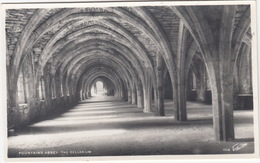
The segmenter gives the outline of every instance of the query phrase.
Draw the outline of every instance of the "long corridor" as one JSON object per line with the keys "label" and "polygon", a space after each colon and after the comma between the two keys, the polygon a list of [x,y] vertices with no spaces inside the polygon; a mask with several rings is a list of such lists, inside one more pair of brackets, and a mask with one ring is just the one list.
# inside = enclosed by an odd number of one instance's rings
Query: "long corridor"
{"label": "long corridor", "polygon": [[[108,156],[131,155],[166,155],[187,154],[244,153],[251,153],[254,151],[253,142],[253,111],[235,111],[235,124],[236,140],[229,142],[220,142],[215,140],[212,119],[212,112],[211,105],[207,105],[199,103],[187,102],[188,122],[175,122],[170,107],[172,103],[170,100],[165,102],[166,110],[166,116],[154,116],[154,112],[148,113],[143,113],[143,110],[138,108],[134,105],[124,102],[118,98],[106,96],[98,96],[80,102],[77,106],[59,115],[28,126],[17,132],[15,136],[8,137],[8,144],[9,148],[8,153],[9,157],[40,157],[79,156]],[[244,146],[238,150],[233,148],[239,144]]]}

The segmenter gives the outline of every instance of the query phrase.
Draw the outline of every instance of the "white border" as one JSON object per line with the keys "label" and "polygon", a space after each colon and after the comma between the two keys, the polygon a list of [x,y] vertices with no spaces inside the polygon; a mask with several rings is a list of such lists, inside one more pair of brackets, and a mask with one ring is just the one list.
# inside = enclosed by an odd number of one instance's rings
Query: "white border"
{"label": "white border", "polygon": [[[7,124],[5,118],[1,118],[3,123],[0,129],[5,133],[0,135],[4,137],[0,141],[0,145],[5,147],[4,152],[0,152],[1,162],[8,161],[19,161],[27,162],[42,161],[46,162],[59,161],[73,161],[77,160],[86,161],[116,161],[114,160],[129,162],[125,160],[131,160],[131,162],[134,160],[144,162],[151,162],[160,161],[168,162],[173,160],[179,162],[199,162],[208,161],[212,162],[221,161],[236,161],[237,163],[249,160],[243,160],[253,157],[251,156],[256,156],[259,158],[259,114],[259,106],[258,102],[259,96],[259,90],[258,86],[259,82],[259,72],[258,65],[260,57],[258,57],[257,52],[257,44],[256,21],[256,8],[255,1],[244,0],[242,1],[208,1],[172,2],[112,2],[94,3],[90,0],[89,3],[55,3],[53,4],[41,3],[39,7],[39,3],[35,4],[2,4],[0,14],[1,15],[0,19],[1,23],[0,29],[0,38],[5,39],[4,19],[5,15],[4,9],[15,8],[55,8],[60,7],[64,8],[83,7],[94,7],[129,6],[138,6],[142,5],[150,6],[154,5],[158,6],[171,5],[214,5],[218,5],[251,4],[251,27],[253,36],[252,41],[252,64],[254,99],[254,121],[255,138],[255,154],[245,154],[242,160],[241,159],[235,160],[234,159],[237,155],[232,154],[228,155],[182,155],[160,156],[135,156],[113,157],[78,157],[56,158],[29,158],[31,159],[23,158],[18,159],[14,158],[10,159],[10,158],[7,159],[7,146],[6,135],[7,135],[5,127]],[[1,89],[0,104],[1,108],[6,108],[6,74],[6,61],[5,57],[6,53],[6,48],[5,41],[2,41],[0,46],[2,50],[3,48],[0,58],[0,62],[3,67],[0,68],[0,74],[4,75],[4,80],[0,80]],[[52,1],[46,1],[42,0],[38,1],[34,0],[21,0],[24,2],[54,2]],[[17,0],[10,0],[5,2],[9,3],[14,2],[21,2],[22,1]],[[6,117],[7,113],[6,109],[2,109],[2,113]],[[250,162],[259,162],[259,159],[250,159]],[[71,0],[57,0],[60,2],[71,2]],[[1,161],[2,157],[6,160]],[[78,2],[83,0],[75,0]],[[0,0],[1,3],[5,0]],[[240,153],[238,157],[242,156]],[[109,0],[102,0],[105,1],[111,1]],[[259,4],[258,7],[259,10]]]}
{"label": "white border", "polygon": [[82,2],[74,3],[42,3],[22,4],[1,4],[3,5],[3,9],[10,9],[31,8],[64,8],[91,7],[110,7],[131,6],[165,6],[169,5],[178,6],[184,5],[188,6],[207,5],[252,5],[256,2],[252,0],[253,1],[224,1],[226,2],[220,1],[169,1],[156,1],[145,2],[147,1],[141,2],[128,2],[130,1],[124,2],[123,1],[117,2],[119,1],[113,2],[101,2],[93,3],[95,2],[81,3]]}

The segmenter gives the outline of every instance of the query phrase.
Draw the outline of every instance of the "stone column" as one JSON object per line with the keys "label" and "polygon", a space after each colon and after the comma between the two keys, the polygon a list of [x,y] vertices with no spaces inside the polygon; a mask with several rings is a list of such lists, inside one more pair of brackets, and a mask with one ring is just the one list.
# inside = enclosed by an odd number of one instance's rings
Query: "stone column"
{"label": "stone column", "polygon": [[[196,88],[196,100],[200,102],[205,102],[206,100],[205,95],[206,97],[206,81],[207,83],[206,78],[207,72],[204,62],[198,59],[196,61],[196,65],[194,62],[191,66],[192,71],[190,72],[193,72],[195,76]],[[193,75],[192,73],[189,75]],[[191,81],[193,78],[192,76]]]}
{"label": "stone column", "polygon": [[157,98],[156,109],[157,107],[156,115],[160,116],[164,116],[165,115],[164,106],[164,101],[163,84],[163,59],[161,55],[159,54],[157,54],[156,59],[157,66],[156,69],[156,75],[157,83],[156,83],[157,85],[156,90]]}
{"label": "stone column", "polygon": [[93,84],[94,88],[94,93],[97,93],[97,87],[96,82]]}
{"label": "stone column", "polygon": [[155,111],[155,115],[157,115],[158,109],[158,97],[157,93],[158,95],[157,90],[157,85],[155,82],[155,88],[153,85],[152,88],[153,98],[154,108],[151,109]]}
{"label": "stone column", "polygon": [[139,108],[143,108],[144,107],[143,104],[143,94],[142,90],[141,83],[138,83],[137,92],[137,107]]}
{"label": "stone column", "polygon": [[185,65],[186,47],[186,41],[188,32],[184,25],[182,21],[180,21],[179,32],[178,46],[177,53],[177,85],[178,86],[174,87],[178,89],[174,91],[177,91],[177,98],[175,101],[177,102],[176,106],[177,104],[177,121],[185,121],[187,120],[186,101],[186,72]]}
{"label": "stone column", "polygon": [[129,87],[127,93],[128,91],[128,103],[132,103],[132,93],[130,88]]}
{"label": "stone column", "polygon": [[81,91],[82,100],[85,100],[85,92],[83,91]]}
{"label": "stone column", "polygon": [[132,104],[136,105],[136,91],[134,87],[132,90]]}
{"label": "stone column", "polygon": [[81,90],[78,94],[77,92],[77,96],[79,96],[79,101],[83,100],[83,94]]}
{"label": "stone column", "polygon": [[152,90],[151,92],[152,87],[150,78],[146,76],[146,82],[144,88],[144,112],[151,112],[151,102],[152,98],[151,100],[152,94]]}

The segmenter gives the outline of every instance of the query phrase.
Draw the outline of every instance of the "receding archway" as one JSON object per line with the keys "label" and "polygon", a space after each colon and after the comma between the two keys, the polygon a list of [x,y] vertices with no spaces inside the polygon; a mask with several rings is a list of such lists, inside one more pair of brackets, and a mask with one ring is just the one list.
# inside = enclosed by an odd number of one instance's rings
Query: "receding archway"
{"label": "receding archway", "polygon": [[105,96],[107,93],[106,89],[104,87],[104,83],[103,82],[99,80],[99,81],[96,82],[92,84],[91,91],[91,95],[94,96]]}

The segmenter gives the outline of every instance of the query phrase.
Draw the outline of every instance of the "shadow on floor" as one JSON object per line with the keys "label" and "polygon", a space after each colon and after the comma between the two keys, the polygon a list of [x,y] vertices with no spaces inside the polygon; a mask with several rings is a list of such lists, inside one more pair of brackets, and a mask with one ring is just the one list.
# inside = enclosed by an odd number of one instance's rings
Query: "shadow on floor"
{"label": "shadow on floor", "polygon": [[164,128],[176,130],[183,130],[189,128],[200,128],[208,126],[208,127],[212,126],[212,121],[208,120],[194,120],[183,122],[174,122],[172,119],[164,120],[164,118],[158,119],[136,119],[132,118],[134,119],[128,119],[126,120],[122,119],[116,120],[116,119],[109,121],[105,121],[99,122],[99,120],[98,119],[93,122],[93,121],[81,123],[73,124],[68,125],[70,124],[59,125],[51,124],[51,126],[45,125],[47,126],[35,126],[31,125],[24,128],[17,132],[17,135],[44,134],[49,134],[62,133],[87,131],[102,130],[107,129],[105,130],[115,129],[136,130],[145,130],[151,128],[158,128],[162,129]]}

